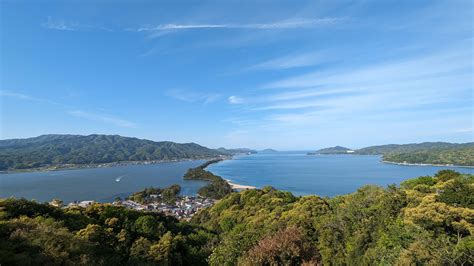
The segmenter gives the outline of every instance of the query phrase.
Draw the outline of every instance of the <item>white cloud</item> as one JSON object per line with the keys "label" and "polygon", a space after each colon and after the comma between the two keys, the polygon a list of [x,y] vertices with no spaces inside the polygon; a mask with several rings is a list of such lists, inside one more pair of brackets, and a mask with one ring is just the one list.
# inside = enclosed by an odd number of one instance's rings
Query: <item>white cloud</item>
{"label": "white cloud", "polygon": [[320,26],[328,25],[340,22],[344,18],[300,18],[296,19],[288,19],[280,21],[269,23],[238,24],[162,24],[154,26],[149,25],[141,27],[137,29],[128,29],[139,32],[146,31],[163,31],[176,30],[199,29],[220,29],[224,28],[231,29],[255,29],[259,30],[280,29],[310,28]]}
{"label": "white cloud", "polygon": [[95,25],[79,24],[81,23],[67,21],[63,19],[55,19],[49,16],[46,22],[41,23],[41,25],[45,28],[52,30],[67,31],[89,31],[93,30],[106,31],[114,31],[111,29],[106,27]]}
{"label": "white cloud", "polygon": [[244,101],[244,99],[240,97],[232,95],[233,96],[228,97],[228,99],[229,103],[234,104],[242,104]]}
{"label": "white cloud", "polygon": [[76,117],[88,119],[89,120],[103,122],[121,127],[130,128],[135,128],[136,126],[137,125],[133,122],[129,121],[123,119],[108,115],[91,113],[82,111],[80,110],[76,110],[72,111],[69,111],[68,114],[69,114]]}
{"label": "white cloud", "polygon": [[48,29],[57,30],[68,31],[72,31],[77,30],[77,23],[69,23],[64,20],[60,19],[53,19],[53,18],[49,16],[46,22],[43,22],[41,25],[44,27]]}
{"label": "white cloud", "polygon": [[13,98],[21,100],[36,102],[41,102],[53,105],[57,105],[65,107],[67,107],[67,105],[54,101],[48,99],[40,98],[30,95],[26,94],[9,91],[4,90],[0,90],[0,97],[6,97]]}

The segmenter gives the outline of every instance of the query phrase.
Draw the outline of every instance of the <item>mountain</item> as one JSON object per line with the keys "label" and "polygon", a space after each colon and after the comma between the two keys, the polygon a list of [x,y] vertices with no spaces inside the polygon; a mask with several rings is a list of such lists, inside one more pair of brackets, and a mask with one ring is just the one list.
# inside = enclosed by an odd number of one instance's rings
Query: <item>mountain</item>
{"label": "mountain", "polygon": [[254,154],[258,151],[247,148],[240,148],[228,149],[221,147],[216,150],[227,155],[231,155],[246,154]]}
{"label": "mountain", "polygon": [[443,149],[454,149],[470,147],[474,147],[474,142],[458,144],[459,143],[435,142],[423,142],[425,143],[413,144],[390,144],[386,145],[370,146],[365,148],[359,149],[355,151],[356,154],[367,155],[375,155],[384,154],[390,152],[411,152],[420,150]]}
{"label": "mountain", "polygon": [[81,135],[43,135],[38,137],[23,139],[18,139],[0,140],[0,170],[26,169],[31,168],[55,166],[59,166],[67,164],[77,165],[81,165],[118,162],[125,161],[142,161],[165,160],[190,159],[201,159],[222,156],[222,152],[204,147],[194,143],[188,143],[182,144],[166,141],[155,142],[154,141],[115,135],[94,135],[85,136]]}
{"label": "mountain", "polygon": [[315,152],[308,153],[308,155],[323,154],[344,154],[349,153],[359,155],[383,155],[383,160],[387,162],[414,164],[430,164],[449,165],[470,166],[474,166],[474,142],[466,143],[429,142],[423,142],[425,143],[413,144],[393,144],[372,146],[352,151],[347,148],[339,146],[322,149]]}
{"label": "mountain", "polygon": [[279,151],[272,149],[265,149],[263,150],[257,152],[259,153],[276,153]]}
{"label": "mountain", "polygon": [[308,153],[309,155],[322,154],[345,154],[353,152],[353,150],[345,147],[339,146],[334,146],[336,147],[331,147],[318,150],[317,151]]}
{"label": "mountain", "polygon": [[387,162],[399,163],[406,164],[423,164],[446,165],[471,166],[474,166],[474,147],[467,147],[461,148],[456,148],[435,149],[425,150],[418,150],[407,152],[389,152],[383,155],[383,160]]}

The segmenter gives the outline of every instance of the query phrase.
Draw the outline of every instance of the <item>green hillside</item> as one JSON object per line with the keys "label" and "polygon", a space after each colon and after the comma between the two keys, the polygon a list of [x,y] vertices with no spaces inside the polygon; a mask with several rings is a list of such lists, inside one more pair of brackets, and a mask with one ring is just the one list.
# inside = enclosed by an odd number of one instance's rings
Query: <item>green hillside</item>
{"label": "green hillside", "polygon": [[95,204],[86,208],[74,207],[64,209],[24,200],[8,199],[0,200],[0,264],[5,265],[346,265],[472,265],[474,245],[474,176],[461,174],[444,169],[433,176],[426,176],[407,180],[398,187],[364,186],[351,194],[328,198],[313,196],[297,197],[288,192],[280,191],[270,187],[231,193],[211,207],[200,211],[190,222],[180,221],[155,212],[139,212],[108,204]]}
{"label": "green hillside", "polygon": [[334,146],[336,147],[332,147],[320,149],[314,152],[313,152],[307,153],[311,155],[318,154],[347,154],[351,149],[345,147],[339,146]]}
{"label": "green hillside", "polygon": [[75,165],[81,165],[130,161],[172,160],[177,159],[200,159],[221,156],[221,152],[204,147],[194,143],[180,144],[166,141],[158,142],[115,135],[90,135],[86,136],[76,135],[43,135],[39,137],[24,139],[0,140],[0,170],[4,170],[23,169],[70,164]]}
{"label": "green hillside", "polygon": [[[474,142],[466,143],[429,142],[423,142],[425,143],[413,144],[392,144],[367,147],[355,150],[350,154],[361,155],[383,155],[383,160],[387,162],[417,164],[430,164],[449,165],[470,166],[474,166]],[[318,150],[319,151],[307,153],[308,155],[321,154],[347,154],[348,148],[337,146]]]}
{"label": "green hillside", "polygon": [[447,165],[470,166],[474,166],[474,147],[469,148],[462,148],[454,149],[450,148],[446,149],[420,150],[409,152],[390,152],[382,156],[384,161],[400,163],[417,164],[436,164]]}
{"label": "green hillside", "polygon": [[465,143],[457,144],[459,143],[436,142],[423,142],[425,143],[411,144],[392,144],[375,146],[371,146],[356,150],[354,153],[364,155],[378,155],[385,154],[391,152],[410,152],[422,150],[445,149],[455,149],[470,148],[474,148],[474,142],[469,143]]}

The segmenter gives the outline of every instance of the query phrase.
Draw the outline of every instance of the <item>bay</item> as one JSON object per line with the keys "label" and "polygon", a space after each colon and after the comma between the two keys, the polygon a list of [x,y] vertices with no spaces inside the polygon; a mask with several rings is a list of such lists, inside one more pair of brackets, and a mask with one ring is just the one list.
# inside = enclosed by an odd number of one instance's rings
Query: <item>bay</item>
{"label": "bay", "polygon": [[195,195],[199,188],[208,183],[204,181],[183,180],[183,176],[187,169],[198,166],[205,161],[200,160],[188,161],[140,165],[130,165],[105,168],[95,168],[55,171],[29,172],[0,174],[0,198],[13,197],[19,198],[34,199],[40,202],[49,201],[55,198],[61,199],[66,203],[74,201],[91,200],[102,202],[108,202],[112,201],[117,197],[125,197],[132,193],[151,186],[156,187],[165,187],[175,184],[179,184],[182,188],[181,194],[190,195]]}
{"label": "bay", "polygon": [[[280,152],[274,153],[238,156],[231,160],[226,160],[209,166],[207,170],[237,184],[261,187],[268,185],[300,195],[307,195],[314,194],[322,196],[332,196],[354,192],[361,186],[371,184],[383,186],[391,184],[399,184],[405,179],[426,175],[432,175],[443,169],[451,169],[464,173],[474,174],[474,168],[425,166],[407,166],[382,163],[380,156],[336,155],[318,155],[310,156],[303,152]],[[89,200],[104,202],[113,201],[115,197],[125,197],[132,193],[151,186],[156,187],[166,187],[176,183],[182,186],[182,195],[195,195],[199,188],[207,184],[205,181],[185,180],[181,178],[188,169],[203,164],[203,160],[141,165],[132,165],[103,168],[0,174],[0,198],[13,197],[19,198],[34,199],[40,202],[49,201],[54,198],[58,198],[66,202]]]}
{"label": "bay", "polygon": [[305,195],[314,194],[322,196],[332,196],[354,192],[361,186],[371,184],[383,186],[391,184],[399,184],[405,179],[426,175],[433,175],[438,171],[444,169],[452,169],[464,173],[474,174],[474,168],[425,166],[408,166],[383,163],[380,156],[352,155],[306,155],[306,152],[280,152],[276,153],[264,153],[241,156],[211,165],[206,169],[213,173],[238,184],[260,187],[269,185],[279,189],[289,191],[297,195]]}

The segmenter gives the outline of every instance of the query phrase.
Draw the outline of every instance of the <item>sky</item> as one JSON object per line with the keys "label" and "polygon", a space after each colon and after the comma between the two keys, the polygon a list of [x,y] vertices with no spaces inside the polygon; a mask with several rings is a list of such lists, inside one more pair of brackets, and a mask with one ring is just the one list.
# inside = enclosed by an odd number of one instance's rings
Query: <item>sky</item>
{"label": "sky", "polygon": [[168,140],[182,143],[195,142],[212,148],[225,147],[273,148],[283,150],[309,150],[338,145],[354,148],[380,144],[433,141],[474,142],[473,73],[473,1],[446,1],[142,1],[0,1],[0,139],[33,137],[43,134],[115,134],[161,141]]}

